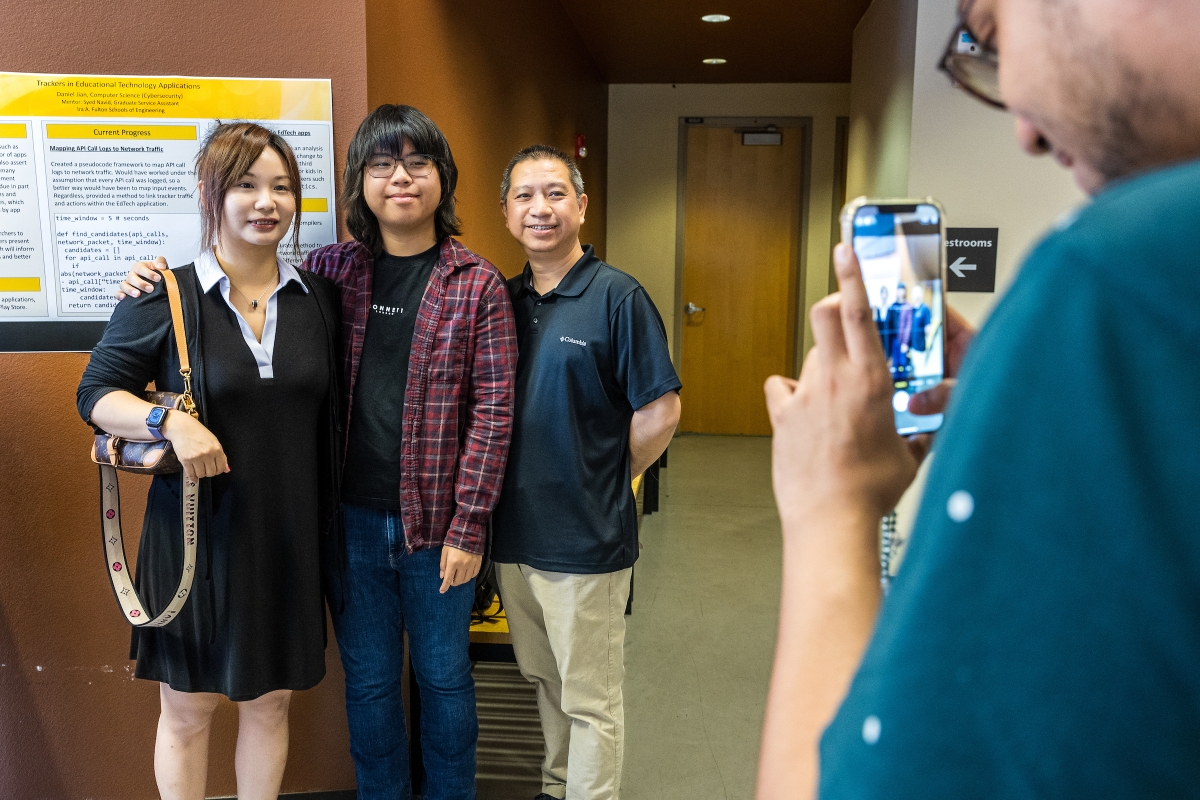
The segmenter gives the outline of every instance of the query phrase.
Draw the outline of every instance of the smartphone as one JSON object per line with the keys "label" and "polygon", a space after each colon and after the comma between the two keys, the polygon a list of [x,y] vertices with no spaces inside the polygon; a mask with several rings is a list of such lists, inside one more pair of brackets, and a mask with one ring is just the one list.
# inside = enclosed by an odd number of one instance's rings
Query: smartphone
{"label": "smartphone", "polygon": [[861,197],[846,204],[841,217],[843,241],[850,242],[859,261],[868,296],[894,386],[892,401],[897,432],[905,436],[939,430],[944,415],[915,415],[908,411],[910,397],[944,380],[944,292],[946,267],[944,212],[935,200],[886,200]]}

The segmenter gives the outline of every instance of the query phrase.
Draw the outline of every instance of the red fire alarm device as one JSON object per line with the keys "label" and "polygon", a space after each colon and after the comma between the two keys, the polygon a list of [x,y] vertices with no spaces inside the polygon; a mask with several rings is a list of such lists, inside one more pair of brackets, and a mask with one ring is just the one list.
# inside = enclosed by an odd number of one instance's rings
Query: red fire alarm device
{"label": "red fire alarm device", "polygon": [[582,134],[578,134],[575,138],[575,159],[583,158],[587,156],[586,137]]}

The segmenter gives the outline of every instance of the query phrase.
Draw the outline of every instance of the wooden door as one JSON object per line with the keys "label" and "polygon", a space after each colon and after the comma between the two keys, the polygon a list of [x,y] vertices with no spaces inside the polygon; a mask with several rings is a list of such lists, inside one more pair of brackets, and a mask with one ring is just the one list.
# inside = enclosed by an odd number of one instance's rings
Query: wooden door
{"label": "wooden door", "polygon": [[797,260],[800,237],[802,129],[783,128],[781,145],[742,145],[742,135],[732,128],[688,127],[685,174],[682,296],[677,313],[683,314],[681,356],[684,397],[680,431],[717,434],[769,435],[771,431],[761,387],[770,374],[792,375],[797,305]]}

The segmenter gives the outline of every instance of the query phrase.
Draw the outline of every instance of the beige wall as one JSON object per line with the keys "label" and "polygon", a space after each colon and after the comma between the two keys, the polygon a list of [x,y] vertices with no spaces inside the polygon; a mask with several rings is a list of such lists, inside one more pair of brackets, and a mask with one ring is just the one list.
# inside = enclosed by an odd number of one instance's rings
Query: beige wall
{"label": "beige wall", "polygon": [[[1011,115],[990,109],[953,86],[936,68],[956,19],[956,0],[875,0],[855,33],[852,99],[850,193],[872,191],[920,197],[933,196],[944,204],[948,224],[954,227],[999,227],[999,245],[996,293],[950,293],[947,301],[976,325],[981,325],[1014,278],[1025,255],[1061,215],[1085,200],[1068,173],[1048,158],[1034,159],[1017,148]],[[908,536],[924,486],[924,470],[898,506],[900,534]],[[901,57],[911,46],[914,55],[905,62]],[[910,126],[903,116],[906,106],[911,107]]]}
{"label": "beige wall", "polygon": [[874,0],[855,32],[847,195],[935,197],[945,205],[950,226],[1000,228],[996,294],[954,293],[948,301],[975,323],[980,325],[1014,277],[1022,257],[1060,215],[1085,199],[1068,174],[1049,159],[1029,158],[1015,143],[1011,116],[988,108],[952,86],[946,76],[936,68],[955,21],[956,0]]}
{"label": "beige wall", "polygon": [[956,227],[995,227],[1000,228],[996,294],[952,293],[948,302],[974,322],[980,325],[1016,274],[1024,256],[1062,214],[1085,200],[1068,173],[1049,158],[1031,158],[1016,145],[1012,116],[987,107],[951,85],[946,76],[935,69],[955,22],[955,0],[920,0],[917,20],[912,125],[908,194],[935,197],[944,204],[949,225]]}
{"label": "beige wall", "polygon": [[875,0],[854,31],[851,94],[851,115],[847,170],[847,197],[901,197],[907,194],[912,123],[914,60],[918,0]]}
{"label": "beige wall", "polygon": [[[613,84],[609,88],[607,255],[612,264],[636,277],[646,288],[660,310],[669,333],[675,329],[676,233],[679,119],[686,116],[763,117],[813,117],[813,146],[808,228],[806,307],[826,294],[832,220],[835,118],[849,114],[850,99],[849,84],[727,84],[723,85]],[[806,348],[811,342],[806,313],[803,327]]]}

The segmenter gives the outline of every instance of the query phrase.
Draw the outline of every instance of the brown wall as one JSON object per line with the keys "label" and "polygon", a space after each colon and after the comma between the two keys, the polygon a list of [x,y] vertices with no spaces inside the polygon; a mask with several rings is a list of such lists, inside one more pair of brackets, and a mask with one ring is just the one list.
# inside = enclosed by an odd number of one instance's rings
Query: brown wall
{"label": "brown wall", "polygon": [[607,161],[607,87],[570,20],[556,0],[531,0],[522,4],[444,0],[367,0],[368,98],[371,108],[383,103],[404,103],[421,109],[442,128],[450,142],[459,168],[458,209],[464,224],[463,243],[496,264],[508,276],[524,267],[524,254],[503,226],[499,210],[499,185],[503,169],[515,151],[534,143],[551,144],[573,154],[576,133],[585,134],[589,154],[580,162],[590,206],[581,237],[604,256]]}
{"label": "brown wall", "polygon": [[[127,626],[120,617],[103,569],[99,537],[97,474],[83,459],[89,433],[74,411],[74,390],[87,354],[0,354],[0,797],[11,800],[84,798],[130,800],[158,797],[151,767],[157,712],[157,685],[130,679]],[[185,3],[124,0],[115,3],[86,0],[3,0],[0,70],[112,74],[332,78],[336,150],[340,158],[367,105],[364,0],[293,0],[285,5],[249,0],[207,0]],[[327,651],[329,676],[317,689],[296,695],[292,713],[292,747],[284,788],[288,791],[353,787],[336,647]],[[209,795],[232,795],[235,791],[232,766],[236,715],[231,704],[222,706],[212,741]],[[135,539],[140,526],[145,482],[123,481],[125,530]]]}
{"label": "brown wall", "polygon": [[[332,78],[338,172],[350,137],[367,109],[383,102],[405,102],[426,111],[447,133],[460,168],[459,205],[466,243],[512,275],[525,259],[502,225],[497,207],[500,173],[514,151],[537,141],[572,150],[576,133],[586,134],[589,154],[581,165],[592,203],[583,236],[604,254],[607,111],[607,88],[566,16],[554,0],[532,0],[515,13],[511,5],[431,0],[295,0],[282,6],[257,0],[196,0],[190,3],[1,0],[0,70],[101,74]],[[134,800],[156,797],[151,760],[157,714],[157,686],[130,678],[128,630],[118,613],[101,564],[96,473],[83,458],[89,435],[73,409],[75,388],[87,354],[0,354],[0,799],[79,798]],[[327,653],[329,676],[317,689],[296,695],[292,712],[292,743],[285,792],[352,787],[339,664],[332,641]],[[232,762],[236,715],[227,703],[217,719],[210,761],[209,796],[234,794]],[[133,546],[140,526],[145,482],[123,480],[125,529]],[[419,47],[419,64],[407,55]]]}

